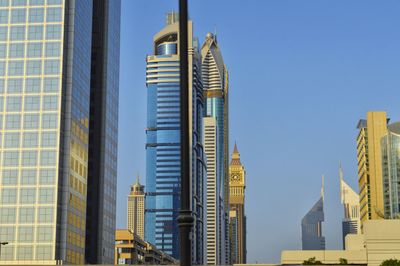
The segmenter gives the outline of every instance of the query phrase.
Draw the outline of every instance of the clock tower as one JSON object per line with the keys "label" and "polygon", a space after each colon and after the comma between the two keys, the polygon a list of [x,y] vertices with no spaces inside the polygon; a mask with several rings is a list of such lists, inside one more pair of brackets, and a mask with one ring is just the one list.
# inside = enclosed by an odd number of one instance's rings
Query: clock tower
{"label": "clock tower", "polygon": [[232,154],[232,159],[229,168],[229,190],[230,194],[229,198],[230,208],[230,225],[231,247],[230,245],[231,252],[232,264],[246,264],[246,228],[245,203],[245,169],[240,160],[240,153],[235,142],[234,150]]}

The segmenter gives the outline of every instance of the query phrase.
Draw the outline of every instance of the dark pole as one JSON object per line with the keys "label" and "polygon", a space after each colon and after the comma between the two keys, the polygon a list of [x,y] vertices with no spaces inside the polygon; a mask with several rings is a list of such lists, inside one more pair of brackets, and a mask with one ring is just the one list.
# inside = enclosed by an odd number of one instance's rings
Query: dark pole
{"label": "dark pole", "polygon": [[179,0],[179,41],[180,63],[180,119],[181,133],[180,137],[181,149],[181,209],[179,214],[178,221],[180,232],[180,266],[190,266],[192,262],[191,254],[192,248],[191,230],[193,226],[193,218],[190,204],[191,200],[190,179],[190,147],[189,108],[189,100],[188,61],[188,7],[187,0]]}

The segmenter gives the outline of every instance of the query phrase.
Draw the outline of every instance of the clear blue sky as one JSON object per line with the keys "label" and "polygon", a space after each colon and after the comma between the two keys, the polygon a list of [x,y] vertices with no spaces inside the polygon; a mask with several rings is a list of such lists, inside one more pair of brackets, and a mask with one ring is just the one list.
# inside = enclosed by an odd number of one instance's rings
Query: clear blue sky
{"label": "clear blue sky", "polygon": [[[392,121],[400,121],[400,1],[337,0],[333,1],[310,0],[306,1],[267,0],[190,0],[189,7],[195,33],[202,43],[207,32],[217,30],[218,38],[225,62],[230,72],[230,134],[231,150],[236,139],[247,173],[247,188],[246,209],[248,220],[248,262],[279,262],[281,249],[301,249],[300,220],[319,197],[321,175],[326,174],[325,218],[324,231],[329,249],[341,248],[341,220],[343,213],[339,197],[338,163],[342,161],[346,180],[357,190],[356,138],[357,134],[356,125],[368,110],[386,110]],[[176,9],[178,0],[124,0],[122,7],[118,181],[117,228],[126,228],[126,198],[130,185],[139,171],[144,183],[145,165],[146,90],[145,83],[145,56],[152,52],[152,36],[164,26],[166,12]]]}

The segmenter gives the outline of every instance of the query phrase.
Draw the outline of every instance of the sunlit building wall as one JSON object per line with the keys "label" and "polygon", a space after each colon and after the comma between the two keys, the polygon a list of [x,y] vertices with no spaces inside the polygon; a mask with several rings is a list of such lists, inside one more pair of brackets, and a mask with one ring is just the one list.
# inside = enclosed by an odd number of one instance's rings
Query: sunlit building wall
{"label": "sunlit building wall", "polygon": [[129,196],[128,194],[127,211],[127,224],[128,230],[132,231],[136,235],[140,237],[140,238],[144,240],[144,230],[145,222],[144,218],[145,214],[145,199],[144,186],[139,183],[139,177],[136,182],[131,186]]}
{"label": "sunlit building wall", "polygon": [[[146,175],[146,211],[145,240],[155,245],[159,249],[179,260],[179,232],[177,220],[180,207],[180,165],[181,161],[180,152],[180,94],[179,71],[179,32],[178,14],[171,13],[167,15],[167,25],[153,37],[153,55],[147,56],[147,65],[146,76],[148,108],[147,112]],[[204,215],[205,209],[204,202],[206,165],[204,157],[203,144],[203,129],[204,99],[201,78],[201,65],[198,41],[193,38],[193,25],[190,20],[188,25],[189,37],[189,109],[191,113],[189,124],[191,129],[190,143],[191,147],[191,176],[192,208],[195,219],[192,235],[192,252],[193,264],[203,264],[204,252],[203,242],[204,236]]]}

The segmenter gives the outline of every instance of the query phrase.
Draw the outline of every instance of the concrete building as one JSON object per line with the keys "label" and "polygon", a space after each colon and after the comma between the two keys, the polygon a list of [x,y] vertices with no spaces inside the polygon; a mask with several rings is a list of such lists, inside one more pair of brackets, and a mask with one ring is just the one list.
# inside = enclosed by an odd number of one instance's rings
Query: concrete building
{"label": "concrete building", "polygon": [[363,224],[365,220],[376,219],[383,219],[384,215],[383,190],[382,167],[381,142],[382,137],[387,134],[387,120],[386,112],[376,112],[367,112],[367,119],[361,119],[357,126],[359,133],[357,139],[357,155],[358,165],[359,185],[360,209],[361,223]]}
{"label": "concrete building", "polygon": [[[146,135],[147,139],[146,148],[146,209],[145,240],[153,244],[159,249],[179,260],[179,232],[177,220],[180,207],[180,164],[181,160],[180,143],[180,107],[179,52],[178,46],[179,40],[179,26],[177,13],[169,13],[167,17],[167,25],[153,37],[153,55],[147,56],[147,63],[146,78],[148,107]],[[191,112],[189,124],[191,131],[191,169],[192,209],[195,220],[192,235],[192,256],[194,264],[203,264],[204,254],[203,238],[205,238],[204,229],[205,184],[206,166],[205,157],[203,149],[203,129],[204,99],[201,77],[201,58],[197,39],[193,35],[193,24],[190,20],[188,25],[189,43],[189,108]]]}
{"label": "concrete building", "polygon": [[145,199],[144,186],[140,184],[138,175],[136,182],[131,187],[127,202],[127,220],[128,230],[132,231],[136,235],[143,239],[144,239],[145,217]]}
{"label": "concrete building", "polygon": [[310,210],[303,218],[301,222],[302,236],[302,250],[325,250],[325,238],[322,234],[322,223],[324,220],[324,176],[322,176],[322,181],[321,196],[319,199]]}
{"label": "concrete building", "polygon": [[1,264],[57,264],[112,263],[115,226],[115,202],[117,138],[119,57],[120,1],[73,1],[59,0],[37,1],[6,1],[0,1],[0,223],[0,240],[9,244],[1,247]]}
{"label": "concrete building", "polygon": [[161,265],[159,264],[168,265],[175,264],[179,263],[175,259],[159,250],[153,245],[145,241],[137,235],[130,230],[126,229],[120,229],[116,230],[115,249],[114,264],[123,265],[135,265],[139,264],[154,265]]}
{"label": "concrete building", "polygon": [[246,237],[247,237],[246,227],[245,204],[245,190],[246,186],[245,177],[246,172],[244,167],[240,160],[240,155],[236,143],[232,154],[232,158],[229,169],[230,175],[229,187],[230,189],[230,200],[229,198],[230,206],[230,247],[232,264],[245,264],[247,259]]}
{"label": "concrete building", "polygon": [[400,219],[400,150],[400,122],[396,122],[388,126],[388,130],[386,135],[382,138],[381,142],[382,150],[382,163],[383,185],[384,206],[384,210],[385,218],[390,219]]}
{"label": "concrete building", "polygon": [[344,210],[344,217],[342,223],[343,249],[346,249],[345,242],[346,236],[349,234],[360,234],[361,230],[360,217],[359,196],[344,180],[342,167],[340,165],[339,172],[340,180],[341,200]]}
{"label": "concrete building", "polygon": [[[228,125],[228,72],[222,56],[216,34],[208,33],[201,49],[202,73],[202,79],[206,104],[206,116],[214,118],[216,122],[217,134],[215,142],[215,146],[216,152],[214,156],[216,157],[215,173],[211,173],[212,177],[208,175],[207,179],[215,178],[215,187],[207,188],[207,202],[210,201],[210,205],[214,204],[212,212],[208,212],[207,216],[208,224],[215,220],[215,225],[208,229],[207,236],[207,264],[228,264],[230,260],[229,257],[229,228],[228,223],[229,201],[229,176],[228,178],[229,157],[228,136],[229,138]],[[212,244],[216,248],[210,248]],[[216,230],[216,234],[212,233]]]}
{"label": "concrete building", "polygon": [[391,259],[400,259],[400,220],[368,220],[364,222],[364,234],[354,235],[349,234],[346,238],[346,246],[350,249],[342,250],[330,250],[282,251],[281,258],[281,265],[290,265],[301,264],[305,261],[313,257],[325,264],[338,264],[340,259],[343,258],[347,260],[349,264],[355,264],[373,266],[379,266],[384,260]]}

